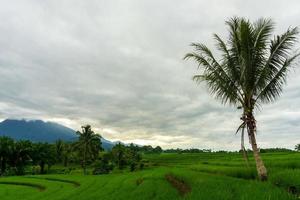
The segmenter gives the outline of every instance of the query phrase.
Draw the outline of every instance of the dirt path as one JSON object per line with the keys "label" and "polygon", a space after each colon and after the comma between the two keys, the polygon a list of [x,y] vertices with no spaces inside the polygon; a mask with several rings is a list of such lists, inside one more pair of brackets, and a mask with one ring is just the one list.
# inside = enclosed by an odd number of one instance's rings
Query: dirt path
{"label": "dirt path", "polygon": [[165,177],[166,180],[178,191],[181,196],[184,196],[190,192],[191,192],[191,188],[186,182],[175,177],[174,175],[170,174],[166,174]]}

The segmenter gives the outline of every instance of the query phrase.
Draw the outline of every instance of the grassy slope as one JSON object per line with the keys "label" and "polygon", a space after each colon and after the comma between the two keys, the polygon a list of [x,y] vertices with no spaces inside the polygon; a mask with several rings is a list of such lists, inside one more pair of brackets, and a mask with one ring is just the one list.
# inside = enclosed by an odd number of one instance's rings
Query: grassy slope
{"label": "grassy slope", "polygon": [[[296,198],[286,192],[286,188],[292,184],[300,188],[300,154],[264,154],[263,156],[269,168],[270,174],[270,181],[265,183],[258,182],[254,179],[255,173],[252,159],[250,169],[245,168],[244,163],[240,155],[234,154],[163,154],[159,155],[148,155],[145,157],[156,165],[143,171],[131,173],[114,174],[97,176],[67,175],[55,175],[15,177],[8,177],[0,178],[0,182],[8,181],[13,182],[39,184],[46,187],[45,191],[40,191],[36,188],[32,188],[27,186],[0,185],[0,196],[1,200],[16,200],[20,199],[29,200],[35,200],[40,199],[47,200],[70,199],[74,200],[91,199],[157,199],[206,199],[217,200],[221,199],[236,200],[242,199],[246,200],[254,199],[258,200],[263,199],[276,199],[280,200]],[[177,178],[186,182],[192,188],[191,192],[184,197],[180,197],[177,190],[172,187],[165,179],[165,175],[171,173]],[[80,183],[79,187],[70,182],[63,182],[56,179],[67,180],[71,180]],[[47,180],[44,178],[51,178]]]}

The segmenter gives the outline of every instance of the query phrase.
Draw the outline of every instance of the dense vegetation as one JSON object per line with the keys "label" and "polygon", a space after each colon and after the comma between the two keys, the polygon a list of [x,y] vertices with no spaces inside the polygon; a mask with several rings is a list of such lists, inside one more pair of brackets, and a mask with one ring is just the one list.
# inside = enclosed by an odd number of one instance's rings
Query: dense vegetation
{"label": "dense vegetation", "polygon": [[[85,175],[87,172],[87,167],[94,168],[93,174],[99,174],[108,173],[116,167],[122,169],[129,167],[133,171],[139,168],[143,168],[141,152],[148,152],[150,153],[158,151],[157,148],[153,148],[148,146],[140,147],[132,144],[128,146],[120,143],[114,146],[112,150],[104,153],[101,143],[101,136],[94,133],[89,125],[87,125],[82,127],[82,131],[77,131],[78,137],[77,141],[71,142],[66,142],[59,140],[54,143],[43,143],[39,142],[35,143],[28,140],[21,140],[17,141],[5,136],[0,137],[0,175],[13,175],[36,174],[47,174],[53,165],[62,165],[66,169],[72,170],[72,166],[81,166]],[[159,146],[160,153],[162,151]]]}

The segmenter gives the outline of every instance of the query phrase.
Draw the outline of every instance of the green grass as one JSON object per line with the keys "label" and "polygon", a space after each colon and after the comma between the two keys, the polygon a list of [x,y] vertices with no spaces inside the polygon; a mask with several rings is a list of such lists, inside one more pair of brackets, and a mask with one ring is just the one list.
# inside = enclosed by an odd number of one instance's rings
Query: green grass
{"label": "green grass", "polygon": [[[112,174],[95,176],[90,175],[84,176],[78,173],[72,173],[68,175],[58,174],[15,177],[0,177],[0,200],[51,200],[61,200],[65,199],[80,200],[105,199],[109,200],[118,199],[128,199],[132,200],[149,199],[174,200],[178,199],[221,200],[270,200],[268,199],[281,200],[298,199],[297,194],[293,195],[291,190],[300,191],[300,153],[275,153],[262,155],[268,168],[270,177],[268,182],[259,182],[256,178],[255,166],[250,156],[250,167],[247,168],[240,154],[204,153],[197,154],[175,154],[145,155],[144,159],[148,160],[152,165],[145,170],[134,172],[116,172]],[[191,188],[190,192],[184,196],[180,195],[178,191],[166,180],[165,175],[170,173],[179,180],[181,180]],[[44,190],[38,190],[35,185],[45,188]]]}

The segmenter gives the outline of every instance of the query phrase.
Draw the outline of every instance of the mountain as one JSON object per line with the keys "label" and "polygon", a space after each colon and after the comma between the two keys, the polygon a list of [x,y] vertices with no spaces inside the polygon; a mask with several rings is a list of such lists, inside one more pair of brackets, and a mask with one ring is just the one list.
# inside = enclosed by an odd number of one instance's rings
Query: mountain
{"label": "mountain", "polygon": [[112,146],[115,146],[115,143],[110,141],[103,138],[101,139],[102,143],[102,147],[106,150],[110,150],[114,147]]}
{"label": "mountain", "polygon": [[[66,141],[72,141],[76,140],[77,136],[74,130],[57,123],[51,122],[45,122],[41,120],[24,120],[6,119],[0,123],[0,136],[8,136],[14,139],[19,140],[30,140],[34,142],[47,142],[52,143],[59,139]],[[114,145],[114,143],[107,140],[103,138],[102,141],[102,145],[104,149],[111,149]]]}

